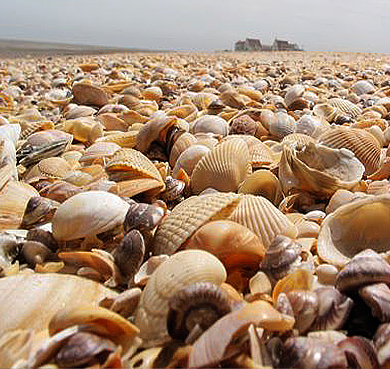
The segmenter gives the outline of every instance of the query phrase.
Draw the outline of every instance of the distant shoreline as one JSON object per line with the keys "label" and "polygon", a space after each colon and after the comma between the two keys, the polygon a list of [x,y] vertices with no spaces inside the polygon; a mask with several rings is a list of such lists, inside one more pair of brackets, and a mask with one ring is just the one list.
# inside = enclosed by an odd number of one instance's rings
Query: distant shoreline
{"label": "distant shoreline", "polygon": [[86,45],[62,43],[47,42],[20,40],[0,39],[0,58],[14,58],[32,56],[30,57],[47,56],[85,55],[111,54],[116,53],[135,53],[139,52],[144,53],[148,53],[169,52],[164,50],[154,50],[133,48],[115,47],[106,46]]}

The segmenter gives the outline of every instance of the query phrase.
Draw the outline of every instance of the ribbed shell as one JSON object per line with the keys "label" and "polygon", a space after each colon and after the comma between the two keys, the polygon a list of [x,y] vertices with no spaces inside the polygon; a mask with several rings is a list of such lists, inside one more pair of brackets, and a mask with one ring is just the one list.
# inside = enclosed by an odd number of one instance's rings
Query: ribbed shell
{"label": "ribbed shell", "polygon": [[285,136],[281,142],[283,144],[295,147],[295,146],[300,145],[305,145],[311,143],[315,143],[316,141],[313,137],[306,135],[308,134],[298,133],[293,133],[286,136]]}
{"label": "ribbed shell", "polygon": [[343,99],[339,98],[332,98],[328,100],[328,101],[330,105],[337,108],[341,111],[347,114],[353,118],[355,118],[363,113],[360,107],[353,103],[348,100]]}
{"label": "ribbed shell", "polygon": [[213,133],[218,135],[227,136],[229,129],[227,121],[220,117],[215,115],[203,115],[194,122],[192,126],[192,133],[194,134],[202,132],[203,133]]}
{"label": "ribbed shell", "polygon": [[124,148],[134,148],[136,144],[138,133],[138,131],[130,131],[128,132],[121,132],[117,133],[109,134],[96,140],[96,142],[109,142],[114,143]]}
{"label": "ribbed shell", "polygon": [[223,192],[236,191],[239,185],[251,172],[251,160],[248,148],[245,142],[240,139],[223,142],[216,146],[209,154],[205,156],[198,162],[193,171],[191,178],[191,188],[193,192],[197,194],[209,187],[211,187]]}
{"label": "ribbed shell", "polygon": [[275,136],[280,139],[290,134],[295,132],[296,128],[296,123],[293,117],[292,117],[283,111],[282,111],[275,113],[276,120],[270,124],[269,128],[269,132],[274,136]]}
{"label": "ribbed shell", "polygon": [[175,165],[173,169],[173,176],[176,177],[179,170],[182,169],[191,177],[193,170],[198,162],[202,158],[210,152],[209,148],[203,145],[193,145],[183,151],[176,161]]}
{"label": "ribbed shell", "polygon": [[191,197],[178,204],[172,211],[163,221],[157,229],[154,239],[154,255],[165,254],[171,255],[199,228],[208,221],[215,220],[226,219],[231,213],[237,205],[240,199],[239,195],[231,193],[216,193],[214,194]]}
{"label": "ribbed shell", "polygon": [[240,202],[228,219],[245,226],[251,230],[259,237],[266,249],[271,243],[274,237],[278,235],[284,235],[295,239],[298,233],[296,226],[280,211],[268,200],[261,196],[255,196],[247,194],[249,195],[242,195]]}
{"label": "ribbed shell", "polygon": [[346,148],[353,152],[358,159],[362,162],[366,169],[365,173],[369,175],[378,170],[380,166],[381,154],[381,148],[375,137],[365,130],[340,126],[338,126],[329,130],[319,137],[318,142],[329,147],[337,149]]}
{"label": "ribbed shell", "polygon": [[111,142],[96,142],[85,150],[85,152],[79,160],[81,162],[87,163],[90,164],[96,159],[101,158],[107,158],[112,156],[116,151],[120,149],[120,146],[115,143]]}
{"label": "ribbed shell", "polygon": [[272,151],[268,146],[261,142],[254,144],[250,149],[252,167],[255,168],[265,165],[269,165],[275,161]]}
{"label": "ribbed shell", "polygon": [[143,345],[147,347],[155,346],[165,342],[169,339],[166,324],[167,324],[168,304],[171,297],[177,292],[192,283],[201,282],[210,282],[219,285],[225,281],[226,277],[226,272],[222,263],[213,255],[205,251],[199,250],[185,250],[172,255],[169,259],[159,266],[151,276],[141,296],[139,308],[136,317],[136,325],[140,330],[140,336],[143,340]]}
{"label": "ribbed shell", "polygon": [[26,180],[35,177],[63,178],[69,174],[72,169],[70,165],[64,158],[58,157],[51,157],[42,160],[31,169],[24,178]]}
{"label": "ribbed shell", "polygon": [[116,151],[111,160],[106,164],[106,170],[112,180],[121,180],[139,178],[151,178],[163,182],[161,175],[153,163],[144,155],[139,151],[133,149],[126,148]]}
{"label": "ribbed shell", "polygon": [[160,181],[150,178],[136,178],[138,179],[127,180],[119,182],[109,188],[108,192],[113,193],[121,197],[132,197],[137,195],[141,193],[147,193],[152,196],[153,194],[157,194],[161,192],[165,187],[164,183]]}

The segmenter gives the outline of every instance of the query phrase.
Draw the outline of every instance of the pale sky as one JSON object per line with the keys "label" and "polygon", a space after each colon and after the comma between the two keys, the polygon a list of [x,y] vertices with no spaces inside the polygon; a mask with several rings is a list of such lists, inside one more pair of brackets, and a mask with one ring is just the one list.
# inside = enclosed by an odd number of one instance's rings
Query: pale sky
{"label": "pale sky", "polygon": [[226,49],[233,49],[235,41],[248,37],[260,39],[263,44],[271,44],[275,37],[296,43],[309,51],[350,51],[390,53],[390,0],[186,0],[9,0],[2,0],[0,18],[0,38],[81,44],[189,51],[210,51]]}

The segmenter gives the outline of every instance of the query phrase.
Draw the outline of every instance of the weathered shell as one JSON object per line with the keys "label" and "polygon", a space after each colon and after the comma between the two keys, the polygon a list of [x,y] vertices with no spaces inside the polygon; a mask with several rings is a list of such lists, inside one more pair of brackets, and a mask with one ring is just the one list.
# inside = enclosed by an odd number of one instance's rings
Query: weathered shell
{"label": "weathered shell", "polygon": [[165,254],[171,255],[199,228],[208,221],[213,220],[226,219],[231,213],[237,205],[240,200],[240,196],[232,193],[217,193],[215,194],[198,196],[194,196],[187,199],[178,204],[166,218],[161,223],[156,232],[154,239],[154,255]]}
{"label": "weathered shell", "polygon": [[257,235],[267,250],[275,236],[280,235],[284,235],[293,238],[297,237],[297,228],[289,221],[287,217],[276,208],[270,201],[263,197],[251,195],[242,195],[241,200],[228,219],[236,222],[247,227]]}
{"label": "weathered shell", "polygon": [[225,136],[228,134],[228,125],[227,121],[220,117],[215,115],[203,115],[193,122],[191,130],[193,134],[200,133],[213,133],[218,135]]}
{"label": "weathered shell", "polygon": [[362,114],[362,110],[355,104],[347,100],[342,99],[338,98],[333,98],[328,100],[329,104],[334,107],[338,108],[341,111],[354,118]]}
{"label": "weathered shell", "polygon": [[293,117],[292,117],[285,112],[284,111],[280,111],[276,113],[275,114],[275,121],[271,122],[269,128],[269,130],[270,134],[280,139],[290,134],[295,132],[296,128],[296,123]]}
{"label": "weathered shell", "polygon": [[102,142],[113,143],[119,145],[120,147],[127,148],[134,148],[136,144],[136,139],[138,135],[138,130],[133,131],[132,129],[131,131],[125,132],[118,132],[114,133],[108,132],[106,136],[102,137],[100,137],[95,141],[98,142]]}
{"label": "weathered shell", "polygon": [[199,160],[201,159],[210,152],[209,148],[203,145],[194,144],[181,153],[177,159],[174,166],[172,176],[176,177],[179,170],[182,169],[190,176],[191,176],[194,169]]}
{"label": "weathered shell", "polygon": [[108,192],[113,193],[121,197],[132,197],[142,193],[148,196],[152,197],[156,195],[162,191],[165,187],[164,182],[155,179],[149,178],[136,178],[134,179],[121,181],[117,183],[109,186]]}
{"label": "weathered shell", "polygon": [[79,158],[80,163],[91,164],[94,160],[99,159],[107,159],[111,158],[114,153],[121,148],[120,146],[115,143],[109,142],[97,142],[92,145],[86,149],[85,153]]}
{"label": "weathered shell", "polygon": [[192,172],[191,181],[191,188],[194,194],[198,194],[209,186],[223,192],[236,191],[239,185],[251,172],[251,167],[249,151],[245,142],[239,139],[224,142],[218,145],[199,161]]}
{"label": "weathered shell", "polygon": [[369,94],[374,92],[375,91],[375,87],[369,82],[365,80],[362,80],[358,81],[351,86],[351,90],[357,94],[358,95]]}
{"label": "weathered shell", "polygon": [[365,130],[345,127],[342,126],[333,127],[318,138],[319,143],[329,147],[337,149],[346,148],[353,152],[357,158],[365,165],[365,174],[371,174],[379,169],[381,158],[381,147],[373,135]]}
{"label": "weathered shell", "polygon": [[365,169],[362,163],[354,156],[352,152],[346,149],[332,149],[322,145],[310,143],[302,147],[297,147],[294,149],[288,146],[284,146],[279,168],[279,178],[281,182],[284,194],[289,194],[292,189],[304,190],[320,196],[330,196],[338,189],[350,189],[357,185],[361,179]]}
{"label": "weathered shell", "polygon": [[169,160],[169,164],[173,167],[174,167],[177,159],[184,151],[197,141],[197,140],[194,135],[188,132],[185,132],[179,136],[173,145],[170,154]]}
{"label": "weathered shell", "polygon": [[317,117],[309,114],[304,114],[296,123],[296,128],[295,132],[305,134],[314,138],[318,137],[325,131],[330,127],[329,123],[324,120]]}
{"label": "weathered shell", "polygon": [[58,157],[53,157],[42,160],[28,171],[24,178],[26,180],[36,177],[61,178],[61,179],[68,175],[72,169],[70,165],[64,158]]}
{"label": "weathered shell", "polygon": [[108,99],[107,95],[105,91],[99,87],[86,82],[80,82],[74,84],[72,88],[73,93],[75,102],[82,105],[90,105],[94,106],[101,107],[108,104]]}
{"label": "weathered shell", "polygon": [[322,223],[318,239],[318,254],[324,261],[337,266],[343,266],[355,255],[361,251],[370,248],[377,252],[385,252],[390,250],[388,241],[390,234],[390,227],[386,226],[390,223],[390,195],[386,194],[356,200],[340,207],[327,216]]}
{"label": "weathered shell", "polygon": [[366,286],[359,289],[359,294],[368,306],[370,306],[373,316],[377,317],[382,323],[390,321],[390,289],[387,284],[381,283]]}
{"label": "weathered shell", "polygon": [[58,240],[71,240],[81,238],[90,235],[95,235],[114,228],[122,224],[125,218],[129,205],[117,196],[113,194],[101,191],[87,191],[89,192],[80,193],[70,198],[60,205],[52,220],[53,235]]}
{"label": "weathered shell", "polygon": [[120,180],[142,178],[151,178],[163,182],[162,178],[158,170],[148,158],[139,151],[128,148],[122,149],[115,152],[113,156],[106,166],[106,170],[111,180]]}
{"label": "weathered shell", "polygon": [[302,97],[305,91],[305,87],[302,85],[296,85],[289,87],[286,92],[286,94],[284,100],[287,106],[290,110],[297,110],[297,109],[301,110],[306,107],[307,107],[307,103],[305,104],[302,103],[302,100],[305,101]]}
{"label": "weathered shell", "polygon": [[165,342],[168,338],[167,325],[168,303],[170,298],[178,291],[195,282],[210,282],[219,285],[226,279],[226,271],[222,264],[216,257],[211,254],[201,250],[185,250],[175,254],[157,268],[148,282],[141,296],[140,305],[136,317],[136,324],[140,331],[140,336],[143,340],[143,346],[154,346]]}

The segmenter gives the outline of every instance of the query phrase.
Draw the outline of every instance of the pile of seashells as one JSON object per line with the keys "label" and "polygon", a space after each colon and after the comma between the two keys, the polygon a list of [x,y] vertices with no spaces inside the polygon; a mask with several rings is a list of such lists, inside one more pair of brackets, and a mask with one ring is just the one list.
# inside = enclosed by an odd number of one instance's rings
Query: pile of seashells
{"label": "pile of seashells", "polygon": [[130,54],[0,60],[0,368],[194,368],[213,367],[246,368],[390,368],[390,63],[390,57],[370,54],[311,53],[173,54]]}

